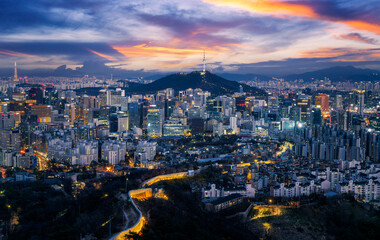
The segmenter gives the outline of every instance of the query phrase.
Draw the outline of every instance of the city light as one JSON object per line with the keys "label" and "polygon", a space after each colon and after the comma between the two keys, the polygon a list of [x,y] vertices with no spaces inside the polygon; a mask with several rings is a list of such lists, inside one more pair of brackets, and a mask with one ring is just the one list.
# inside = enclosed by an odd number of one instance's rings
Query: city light
{"label": "city light", "polygon": [[380,200],[380,21],[378,14],[380,1],[222,0],[178,1],[34,1],[8,1],[2,4],[0,42],[0,199],[5,214],[0,214],[0,239],[177,239],[185,236],[190,239],[212,238],[219,239],[266,239],[289,238],[305,239],[376,238],[380,217],[377,211]]}

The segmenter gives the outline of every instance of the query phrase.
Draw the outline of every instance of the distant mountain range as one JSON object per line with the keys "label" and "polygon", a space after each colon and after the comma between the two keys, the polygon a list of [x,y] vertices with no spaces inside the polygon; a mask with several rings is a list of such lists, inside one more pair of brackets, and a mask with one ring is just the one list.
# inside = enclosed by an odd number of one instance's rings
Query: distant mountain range
{"label": "distant mountain range", "polygon": [[[74,69],[69,68],[65,65],[61,65],[55,69],[25,69],[19,68],[18,70],[19,76],[38,77],[82,77],[86,75],[95,76],[100,79],[109,79],[112,75],[114,79],[136,78],[152,76],[163,76],[169,74],[156,71],[145,71],[144,69],[138,70],[127,70],[119,68],[114,67],[110,67],[106,65],[102,62],[94,61],[85,61],[81,67],[77,67]],[[14,69],[4,68],[0,70],[0,76],[13,76]],[[152,79],[151,77],[146,79]],[[155,78],[154,80],[159,78]]]}
{"label": "distant mountain range", "polygon": [[[46,77],[50,76],[63,77],[82,77],[86,75],[95,76],[101,79],[104,78],[110,78],[111,74],[116,79],[130,79],[143,78],[149,80],[158,80],[172,73],[168,72],[148,71],[143,69],[139,70],[127,70],[114,67],[110,67],[101,62],[85,61],[82,66],[74,69],[68,68],[65,64],[55,69],[32,69],[34,70],[19,69],[19,76],[35,76]],[[368,69],[357,68],[350,66],[338,66],[314,71],[297,74],[288,75],[281,77],[286,80],[291,81],[301,79],[308,81],[315,79],[323,79],[326,77],[330,79],[334,82],[343,81],[380,81],[380,71]],[[271,76],[252,73],[247,74],[220,72],[214,72],[223,78],[235,81],[241,81],[270,80],[273,76],[279,74],[275,73]],[[13,69],[0,69],[0,76],[13,76]]]}
{"label": "distant mountain range", "polygon": [[325,77],[329,78],[332,82],[349,81],[380,81],[380,72],[375,70],[367,69],[363,69],[357,68],[350,66],[339,66],[337,67],[333,67],[325,69],[299,74],[290,75],[285,77],[286,80],[291,80],[302,79],[308,81],[314,79],[324,79]]}
{"label": "distant mountain range", "polygon": [[[288,81],[303,79],[305,81],[310,81],[314,79],[324,79],[325,77],[329,78],[332,82],[351,81],[380,81],[380,71],[369,69],[365,69],[357,68],[350,66],[339,66],[298,74],[294,74],[281,77]],[[236,81],[253,81],[257,79],[262,80],[269,80],[273,78],[269,76],[260,75],[256,74],[242,74],[226,73],[222,73],[221,76]]]}

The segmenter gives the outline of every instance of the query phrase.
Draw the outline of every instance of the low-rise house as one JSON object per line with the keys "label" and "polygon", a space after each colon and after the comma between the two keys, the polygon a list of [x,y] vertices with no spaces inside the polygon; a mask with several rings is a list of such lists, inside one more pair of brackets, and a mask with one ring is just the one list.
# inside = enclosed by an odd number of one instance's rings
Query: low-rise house
{"label": "low-rise house", "polygon": [[243,196],[240,194],[235,193],[225,197],[218,198],[214,200],[205,203],[205,205],[206,209],[213,212],[219,212],[226,209],[236,206],[237,206],[243,203]]}

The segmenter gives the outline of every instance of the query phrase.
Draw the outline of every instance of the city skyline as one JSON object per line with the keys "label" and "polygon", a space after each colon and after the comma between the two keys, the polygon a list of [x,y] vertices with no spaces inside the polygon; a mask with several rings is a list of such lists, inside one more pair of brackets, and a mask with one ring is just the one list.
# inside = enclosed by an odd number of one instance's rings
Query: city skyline
{"label": "city skyline", "polygon": [[217,72],[262,73],[274,71],[278,74],[299,73],[323,68],[327,66],[343,66],[350,65],[363,68],[380,69],[380,51],[379,47],[380,33],[380,18],[375,14],[380,8],[378,1],[282,1],[278,0],[246,1],[213,0],[181,1],[146,1],[132,2],[114,1],[66,1],[50,3],[43,1],[3,1],[1,5],[4,12],[1,16],[0,67],[12,69],[15,60],[22,69],[53,68],[66,64],[72,68],[81,66],[84,61],[100,61],[111,67],[129,70],[162,71],[189,71],[203,69],[201,60],[204,50],[207,55],[207,68]]}
{"label": "city skyline", "polygon": [[380,0],[133,0],[1,0],[0,6],[0,239],[88,240],[229,239],[249,240],[254,239],[292,240],[305,239],[380,239],[380,42]]}

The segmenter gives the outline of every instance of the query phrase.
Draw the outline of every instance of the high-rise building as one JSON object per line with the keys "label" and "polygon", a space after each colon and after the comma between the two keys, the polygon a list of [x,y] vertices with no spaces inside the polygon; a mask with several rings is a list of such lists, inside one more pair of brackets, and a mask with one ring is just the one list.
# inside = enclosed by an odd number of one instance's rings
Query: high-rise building
{"label": "high-rise building", "polygon": [[128,108],[129,120],[130,128],[131,130],[133,126],[140,127],[141,125],[141,116],[142,118],[141,104],[140,104],[136,102],[133,102],[128,104]]}
{"label": "high-rise building", "polygon": [[129,116],[124,112],[119,112],[118,115],[118,132],[128,131],[129,129]]}
{"label": "high-rise building", "polygon": [[125,91],[119,88],[115,89],[117,90],[110,91],[110,102],[108,102],[108,105],[117,106],[121,106],[122,101],[125,96]]}
{"label": "high-rise building", "polygon": [[65,104],[65,108],[64,113],[67,117],[68,115],[69,122],[71,126],[74,126],[76,112],[75,109],[75,104],[73,103],[69,103],[71,104]]}
{"label": "high-rise building", "polygon": [[337,110],[342,110],[343,108],[343,104],[342,95],[336,95],[336,106],[335,106]]}
{"label": "high-rise building", "polygon": [[35,87],[31,88],[28,92],[28,99],[32,100],[36,100],[36,103],[39,104],[43,104],[44,99],[43,96],[43,90],[41,88],[37,87]]}
{"label": "high-rise building", "polygon": [[231,129],[236,133],[238,132],[237,119],[236,117],[230,117],[230,129]]}
{"label": "high-rise building", "polygon": [[364,112],[365,103],[364,94],[365,91],[363,89],[362,91],[358,91],[358,113],[362,116]]}
{"label": "high-rise building", "polygon": [[1,130],[0,131],[0,149],[5,149],[13,151],[19,151],[21,146],[21,142],[20,135],[19,131],[16,129],[3,129]]}
{"label": "high-rise building", "polygon": [[0,114],[0,129],[10,129],[14,128],[16,123],[15,122],[15,114],[13,113],[6,113],[4,114]]}
{"label": "high-rise building", "polygon": [[52,108],[50,105],[39,105],[35,106],[30,106],[30,115],[36,115],[37,117],[37,122],[45,123],[49,123],[51,122],[51,118]]}
{"label": "high-rise building", "polygon": [[328,112],[329,110],[329,96],[325,94],[319,94],[319,95],[315,97],[315,106],[316,108],[320,108],[322,112]]}
{"label": "high-rise building", "polygon": [[278,98],[275,96],[269,96],[268,99],[268,111],[271,113],[277,113],[278,109]]}
{"label": "high-rise building", "polygon": [[305,95],[301,94],[303,95],[298,95],[297,100],[297,107],[299,107],[301,111],[301,121],[306,122],[308,119],[308,113],[310,105],[310,100],[309,96]]}
{"label": "high-rise building", "polygon": [[82,97],[82,102],[84,110],[85,109],[93,108],[97,108],[99,107],[98,100],[95,96],[91,96],[85,95]]}
{"label": "high-rise building", "polygon": [[318,125],[322,124],[322,115],[321,108],[314,108],[311,112],[311,123],[314,124]]}
{"label": "high-rise building", "polygon": [[109,116],[109,131],[112,133],[118,132],[118,117],[116,113],[114,113]]}
{"label": "high-rise building", "polygon": [[245,99],[246,97],[244,96],[239,97],[235,98],[236,110],[237,111],[238,111],[242,112],[246,110]]}
{"label": "high-rise building", "polygon": [[134,155],[135,162],[138,162],[143,166],[147,167],[149,162],[149,161],[153,160],[156,154],[157,143],[155,142],[140,141],[137,146]]}
{"label": "high-rise building", "polygon": [[163,110],[159,108],[155,105],[153,105],[148,108],[147,119],[147,131],[149,136],[160,136],[162,135],[163,119],[164,117]]}
{"label": "high-rise building", "polygon": [[14,80],[13,78],[14,82],[18,82],[19,81],[18,77],[17,68],[17,64],[15,61],[14,66],[15,64],[14,69]]}
{"label": "high-rise building", "polygon": [[109,91],[106,89],[101,89],[99,92],[99,105],[100,107],[108,105],[110,105],[111,97],[110,91]]}
{"label": "high-rise building", "polygon": [[176,122],[172,121],[174,122],[169,122],[164,124],[163,127],[163,135],[166,136],[184,136],[184,133],[185,127],[183,124]]}
{"label": "high-rise building", "polygon": [[114,165],[115,164],[119,164],[120,162],[125,160],[126,150],[126,142],[116,141],[107,141],[102,144],[101,151],[101,158],[102,160]]}

